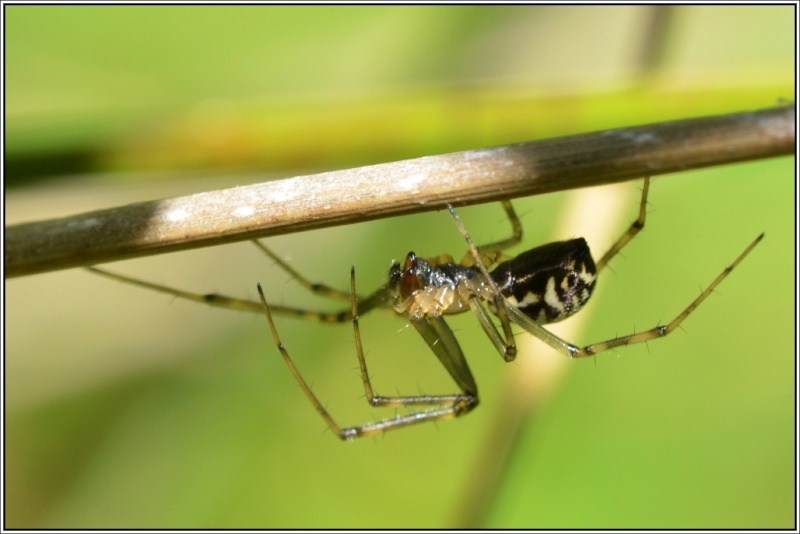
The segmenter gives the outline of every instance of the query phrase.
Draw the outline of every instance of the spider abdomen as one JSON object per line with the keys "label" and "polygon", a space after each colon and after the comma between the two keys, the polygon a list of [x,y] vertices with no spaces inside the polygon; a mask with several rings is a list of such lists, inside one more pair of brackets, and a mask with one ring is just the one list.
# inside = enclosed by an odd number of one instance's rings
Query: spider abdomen
{"label": "spider abdomen", "polygon": [[572,240],[550,243],[534,248],[500,264],[492,271],[491,275],[504,297],[526,315],[541,325],[559,321],[577,312],[588,300],[593,292],[597,273],[595,264],[586,241],[582,237]]}

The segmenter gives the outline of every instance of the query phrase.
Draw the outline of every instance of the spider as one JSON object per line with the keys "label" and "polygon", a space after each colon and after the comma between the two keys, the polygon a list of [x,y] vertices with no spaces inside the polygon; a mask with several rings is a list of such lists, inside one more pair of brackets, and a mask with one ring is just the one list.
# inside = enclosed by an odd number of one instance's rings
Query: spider
{"label": "spider", "polygon": [[[257,284],[260,302],[237,299],[218,294],[197,294],[143,281],[91,267],[90,271],[116,280],[214,306],[264,313],[275,344],[299,386],[336,436],[346,441],[428,421],[436,421],[462,416],[475,408],[479,401],[477,384],[455,336],[443,316],[473,311],[481,327],[506,362],[512,362],[518,354],[511,324],[517,325],[563,354],[572,358],[590,357],[612,348],[661,338],[675,330],[741,262],[763,238],[763,232],[694,300],[668,324],[580,347],[562,339],[542,326],[566,319],[579,311],[592,296],[598,273],[644,228],[650,180],[644,179],[638,217],[595,263],[584,238],[554,242],[533,248],[512,258],[502,252],[522,241],[522,227],[510,201],[503,201],[502,205],[512,227],[512,236],[494,243],[476,246],[452,205],[447,205],[457,227],[467,244],[468,250],[459,264],[448,254],[424,259],[409,251],[402,266],[397,261],[391,264],[387,283],[364,298],[356,293],[355,268],[351,268],[349,292],[309,281],[257,240],[252,242],[293,278],[313,293],[329,298],[349,301],[350,307],[337,313],[318,312],[268,304],[261,285]],[[350,427],[341,427],[323,405],[302,376],[281,339],[273,319],[274,313],[325,322],[352,323],[361,377],[369,404],[376,407],[419,407],[414,412]],[[369,375],[360,333],[359,315],[381,306],[407,318],[448,372],[459,389],[459,393],[440,395],[384,396],[375,393]],[[500,329],[491,318],[490,312],[499,319]]]}

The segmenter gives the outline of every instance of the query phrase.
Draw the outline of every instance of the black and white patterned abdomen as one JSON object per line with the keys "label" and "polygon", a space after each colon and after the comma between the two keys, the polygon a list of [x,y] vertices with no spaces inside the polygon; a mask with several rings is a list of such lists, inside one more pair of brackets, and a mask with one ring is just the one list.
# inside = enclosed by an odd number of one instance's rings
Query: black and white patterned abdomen
{"label": "black and white patterned abdomen", "polygon": [[571,240],[549,243],[530,250],[500,264],[492,271],[491,275],[504,297],[526,315],[540,324],[552,323],[565,319],[579,310],[588,300],[593,292],[597,274],[596,267],[587,244],[583,237]]}

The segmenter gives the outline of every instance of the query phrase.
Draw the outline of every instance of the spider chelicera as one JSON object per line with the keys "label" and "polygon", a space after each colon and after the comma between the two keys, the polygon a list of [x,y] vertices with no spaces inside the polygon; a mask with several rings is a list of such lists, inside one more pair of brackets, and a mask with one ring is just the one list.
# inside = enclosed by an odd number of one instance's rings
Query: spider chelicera
{"label": "spider chelicera", "polygon": [[[427,421],[436,421],[465,415],[478,405],[477,385],[458,342],[443,316],[473,310],[481,327],[505,361],[514,361],[517,351],[511,324],[516,324],[561,353],[573,358],[588,357],[619,346],[645,342],[668,335],[686,319],[752,250],[763,237],[763,232],[693,301],[669,323],[644,331],[583,346],[573,345],[545,329],[543,325],[563,320],[579,311],[592,295],[598,274],[645,226],[649,179],[645,179],[637,218],[596,263],[593,259],[586,241],[581,238],[544,244],[511,258],[501,252],[521,241],[522,227],[510,201],[501,202],[512,227],[512,237],[491,244],[476,246],[452,206],[448,206],[455,223],[468,245],[468,251],[458,264],[449,254],[423,259],[409,252],[402,266],[394,261],[389,271],[387,283],[365,298],[356,294],[355,269],[351,268],[349,292],[309,281],[257,240],[252,242],[299,283],[315,294],[350,302],[350,308],[337,313],[317,312],[268,304],[260,284],[257,288],[261,302],[248,301],[217,294],[197,294],[150,283],[91,267],[90,271],[116,280],[214,306],[264,313],[278,350],[303,391],[337,437],[350,440]],[[336,422],[311,389],[295,365],[280,337],[272,317],[273,313],[335,323],[351,322],[354,330],[356,351],[367,401],[375,407],[425,407],[414,412],[356,426],[343,428]],[[459,393],[444,395],[382,396],[375,393],[369,375],[360,335],[359,314],[381,307],[391,309],[409,320],[457,384]],[[499,319],[500,329],[494,324],[489,311]]]}

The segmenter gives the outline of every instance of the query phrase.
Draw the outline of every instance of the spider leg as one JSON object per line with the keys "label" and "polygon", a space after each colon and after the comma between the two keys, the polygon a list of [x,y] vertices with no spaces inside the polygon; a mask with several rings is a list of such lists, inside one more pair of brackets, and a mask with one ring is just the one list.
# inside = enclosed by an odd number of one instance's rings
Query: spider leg
{"label": "spider leg", "polygon": [[649,191],[650,179],[648,176],[644,181],[638,217],[629,227],[606,252],[596,263],[596,270],[599,272],[607,265],[609,261],[621,251],[645,226],[647,197]]}
{"label": "spider leg", "polygon": [[[153,283],[115,273],[96,267],[86,267],[88,271],[125,283],[171,295],[175,297],[220,308],[261,313],[263,309],[261,303],[214,293],[203,294],[185,291],[167,286]],[[300,284],[314,294],[331,299],[350,301],[350,294],[321,283],[311,282],[259,241],[252,240],[253,244]],[[342,323],[352,319],[351,310],[347,309],[336,312],[323,312],[283,306],[271,306],[272,313],[325,323]],[[374,308],[386,306],[386,287],[383,286],[368,296],[361,298],[361,310],[364,314]]]}
{"label": "spider leg", "polygon": [[257,286],[263,308],[274,340],[287,366],[305,394],[336,436],[345,441],[376,434],[428,421],[436,421],[460,416],[469,412],[478,404],[477,387],[461,350],[451,330],[440,316],[411,321],[463,391],[459,394],[444,395],[382,396],[375,394],[370,380],[361,338],[358,316],[358,305],[355,287],[355,272],[354,267],[351,271],[351,314],[361,375],[368,401],[372,406],[399,407],[429,405],[435,408],[389,418],[356,426],[344,428],[338,425],[310,388],[295,365],[280,338],[261,286]]}
{"label": "spider leg", "polygon": [[510,201],[504,199],[501,203],[512,226],[512,236],[503,240],[479,246],[478,251],[491,250],[504,250],[520,243],[522,238],[523,229],[520,221]]}
{"label": "spider leg", "polygon": [[84,268],[88,271],[117,281],[146,289],[168,294],[181,299],[197,302],[221,308],[253,312],[260,312],[262,308],[259,303],[243,299],[239,299],[218,294],[202,294],[189,292],[174,288],[141,280],[109,271],[93,266]]}
{"label": "spider leg", "polygon": [[[515,360],[517,350],[512,331],[505,300],[487,269],[480,252],[474,243],[452,205],[448,204],[449,209],[457,227],[466,241],[475,266],[480,270],[482,282],[477,282],[472,289],[473,294],[469,299],[470,307],[475,313],[482,327],[506,362]],[[493,306],[493,310],[499,319],[503,330],[501,335],[480,302],[480,298],[490,300]],[[512,209],[510,202],[504,202],[504,206]]]}
{"label": "spider leg", "polygon": [[561,353],[574,358],[589,357],[616,347],[645,342],[663,337],[674,331],[714,290],[744,259],[763,238],[763,232],[728,266],[716,277],[712,283],[677,316],[668,325],[658,326],[648,330],[595,343],[581,347],[567,342],[533,321],[512,305],[508,307],[509,315],[511,320]]}
{"label": "spider leg", "polygon": [[477,385],[462,351],[454,334],[441,315],[435,316],[425,316],[419,319],[410,320],[412,324],[434,353],[465,395],[459,395],[459,397],[469,396],[474,397],[473,405],[477,403]]}
{"label": "spider leg", "polygon": [[[263,306],[258,302],[237,298],[215,293],[204,294],[185,291],[167,286],[148,282],[95,267],[85,267],[88,271],[117,281],[166,294],[182,299],[220,308],[259,313],[263,313]],[[272,306],[271,310],[276,314],[327,323],[341,323],[349,321],[352,317],[350,308],[335,312],[322,312],[282,306]],[[386,306],[385,296],[386,288],[382,287],[362,300],[362,314],[374,308]]]}
{"label": "spider leg", "polygon": [[339,290],[324,284],[311,281],[299,273],[270,249],[257,240],[252,240],[253,244],[293,278],[305,288],[314,294],[328,298],[345,301],[349,302],[350,298],[349,292]]}
{"label": "spider leg", "polygon": [[[476,246],[483,263],[488,267],[509,258],[501,252],[506,249],[514,246],[521,242],[523,229],[520,221],[510,201],[504,199],[501,203],[506,213],[512,228],[512,233],[511,237],[492,243]],[[465,254],[461,261],[461,265],[470,266],[475,265],[475,257],[469,249]]]}
{"label": "spider leg", "polygon": [[[473,296],[468,299],[470,307],[475,314],[481,327],[492,342],[498,352],[506,362],[514,361],[516,354],[516,346],[513,337],[503,336],[498,330],[479,298]],[[506,339],[510,339],[513,345],[510,349]],[[507,314],[505,319],[508,320]]]}

